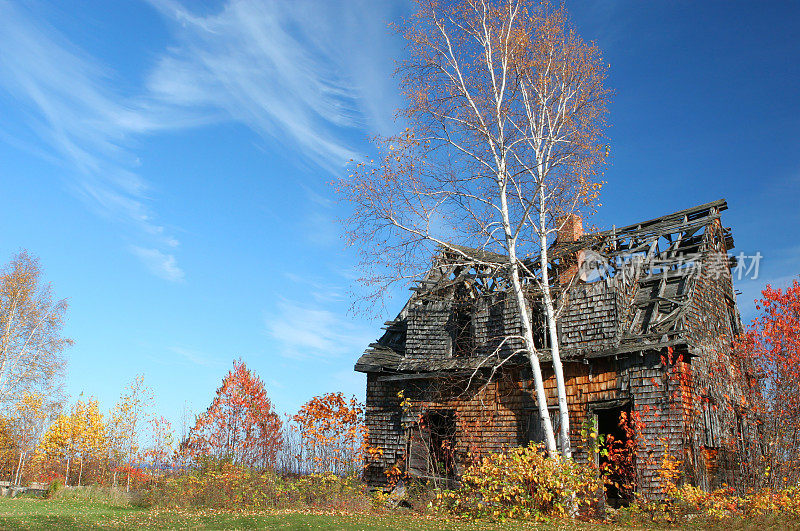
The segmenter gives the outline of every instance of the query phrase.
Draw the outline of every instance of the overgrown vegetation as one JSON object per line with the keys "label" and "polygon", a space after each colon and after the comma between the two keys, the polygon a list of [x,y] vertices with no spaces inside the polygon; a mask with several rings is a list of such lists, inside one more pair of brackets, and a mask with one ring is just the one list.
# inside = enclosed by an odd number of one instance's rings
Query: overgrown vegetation
{"label": "overgrown vegetation", "polygon": [[[45,497],[56,503],[95,504],[133,508],[154,514],[164,511],[342,512],[365,515],[408,513],[423,517],[474,519],[484,522],[512,520],[539,521],[569,517],[602,519],[619,524],[647,527],[655,525],[746,526],[750,524],[787,527],[800,518],[800,489],[797,480],[794,415],[798,343],[795,339],[800,295],[800,283],[785,291],[767,288],[759,306],[765,310],[736,345],[742,367],[749,377],[758,418],[768,419],[757,426],[760,441],[773,440],[747,462],[746,483],[706,492],[688,484],[678,457],[664,453],[659,472],[663,485],[663,499],[655,501],[637,497],[636,457],[638,443],[656,447],[660,441],[641,441],[636,411],[620,416],[621,439],[597,434],[597,425],[586,425],[581,433],[594,460],[587,464],[548,455],[542,446],[513,449],[479,458],[463,473],[459,487],[449,491],[403,477],[403,470],[392,469],[393,481],[404,479],[404,493],[371,492],[359,477],[365,456],[375,449],[365,447],[364,406],[337,393],[314,397],[293,416],[281,419],[273,412],[262,381],[239,361],[223,380],[217,398],[179,445],[173,445],[170,426],[152,413],[153,394],[140,377],[135,379],[109,414],[103,417],[96,399],[80,397],[69,409],[57,415],[48,412],[46,399],[26,394],[13,411],[29,424],[8,418],[0,426],[6,452],[2,457],[6,476],[18,483],[27,478],[47,482]],[[604,504],[605,493],[615,492],[627,506],[616,510]],[[91,486],[65,488],[64,481]]]}
{"label": "overgrown vegetation", "polygon": [[551,516],[562,517],[568,514],[589,509],[597,505],[600,486],[597,473],[592,467],[581,465],[573,460],[548,458],[542,446],[529,446],[486,456],[468,469],[462,478],[462,485],[458,490],[442,492],[438,497],[443,507],[457,515],[474,517],[505,518],[541,518]]}
{"label": "overgrown vegetation", "polygon": [[219,460],[210,458],[203,461],[201,465],[185,473],[164,476],[145,486],[134,498],[134,505],[145,507],[204,507],[234,509],[286,509],[319,508],[355,511],[369,509],[372,503],[366,487],[356,476],[338,476],[330,472],[317,474],[282,476],[269,469],[258,470],[235,463],[228,459]]}
{"label": "overgrown vegetation", "polygon": [[[110,505],[128,505],[132,498],[131,494],[125,491],[124,487],[93,486],[87,487],[76,487],[64,488],[62,483],[59,488],[53,490],[52,494],[48,491],[48,499],[67,501],[71,501],[93,503],[100,503]],[[61,483],[57,480],[52,483],[59,484]]]}
{"label": "overgrown vegetation", "polygon": [[628,506],[616,511],[611,511],[610,517],[616,522],[623,524],[645,526],[656,524],[667,525],[706,525],[715,527],[725,525],[736,527],[747,522],[753,525],[759,522],[766,522],[770,528],[780,522],[779,528],[789,528],[793,521],[795,527],[800,526],[800,488],[796,486],[775,491],[766,489],[743,496],[737,496],[733,487],[727,487],[708,492],[690,485],[685,485],[671,491],[668,497],[661,501],[648,501],[639,499]]}

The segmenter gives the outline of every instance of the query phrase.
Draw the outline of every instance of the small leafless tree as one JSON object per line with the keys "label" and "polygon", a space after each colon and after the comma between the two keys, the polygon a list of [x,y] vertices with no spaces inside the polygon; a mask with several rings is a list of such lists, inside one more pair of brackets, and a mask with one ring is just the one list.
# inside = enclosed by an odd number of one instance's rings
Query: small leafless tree
{"label": "small leafless tree", "polygon": [[22,250],[0,272],[0,404],[7,405],[14,396],[39,393],[50,395],[59,387],[64,368],[63,350],[72,344],[72,340],[60,336],[67,308],[67,299],[54,301],[50,284],[43,281],[41,268],[38,259]]}
{"label": "small leafless tree", "polygon": [[[390,285],[422,276],[437,246],[463,256],[466,262],[481,263],[474,255],[467,256],[462,245],[503,255],[500,273],[508,280],[510,294],[516,301],[525,347],[533,372],[536,397],[550,454],[558,454],[546,401],[539,352],[535,343],[527,292],[533,287],[542,296],[559,399],[562,454],[570,457],[569,420],[556,325],[556,311],[549,267],[548,246],[568,214],[591,212],[601,183],[597,180],[607,153],[603,140],[610,92],[604,86],[606,67],[596,46],[583,42],[569,22],[564,10],[536,0],[466,0],[453,2],[418,0],[419,8],[403,30],[409,44],[409,59],[398,68],[408,103],[402,114],[410,126],[400,135],[379,140],[380,160],[358,163],[350,176],[339,183],[339,191],[355,208],[348,222],[350,241],[362,250],[363,283],[370,288],[363,300],[372,303],[381,300]],[[488,259],[484,265],[497,268],[497,261]]]}

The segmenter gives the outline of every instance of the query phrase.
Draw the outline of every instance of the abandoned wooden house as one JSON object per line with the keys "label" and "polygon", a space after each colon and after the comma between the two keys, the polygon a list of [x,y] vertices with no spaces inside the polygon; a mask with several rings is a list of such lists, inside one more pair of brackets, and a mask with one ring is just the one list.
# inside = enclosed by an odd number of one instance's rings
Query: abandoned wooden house
{"label": "abandoned wooden house", "polygon": [[[734,480],[737,473],[737,445],[748,433],[743,379],[732,365],[731,338],[742,327],[732,286],[731,231],[722,225],[720,215],[728,206],[723,199],[633,225],[583,234],[581,218],[569,217],[551,248],[550,276],[561,312],[557,324],[568,397],[573,454],[577,460],[598,459],[589,446],[586,427],[623,439],[627,436],[618,423],[623,412],[636,419],[635,482],[639,494],[658,498],[663,480],[659,472],[665,456],[682,463],[686,479],[706,489]],[[377,450],[368,461],[365,478],[373,486],[383,486],[392,472],[428,478],[456,480],[474,456],[544,440],[529,362],[521,349],[519,317],[506,291],[503,273],[507,260],[503,255],[461,247],[438,252],[429,273],[412,288],[413,295],[396,318],[386,323],[385,334],[360,357],[354,369],[367,374],[366,419],[369,446]],[[557,430],[555,383],[539,299],[531,281],[527,289],[545,381],[551,417]]]}

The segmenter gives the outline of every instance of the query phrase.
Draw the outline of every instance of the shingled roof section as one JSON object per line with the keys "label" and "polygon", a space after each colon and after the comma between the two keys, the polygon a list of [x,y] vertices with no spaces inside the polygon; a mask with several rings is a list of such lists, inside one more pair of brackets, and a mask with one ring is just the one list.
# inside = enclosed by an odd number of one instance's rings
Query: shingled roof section
{"label": "shingled roof section", "polygon": [[[551,268],[557,270],[561,261],[581,251],[591,251],[594,259],[605,263],[604,277],[590,282],[578,282],[568,289],[567,311],[562,318],[562,334],[566,334],[565,319],[582,336],[593,338],[582,345],[562,340],[563,356],[567,358],[587,358],[618,355],[687,343],[685,318],[691,304],[699,266],[707,266],[703,259],[713,250],[724,252],[733,248],[732,232],[717,222],[721,212],[727,209],[727,202],[722,199],[624,227],[586,234],[573,242],[554,245],[549,252]],[[405,345],[409,309],[427,296],[460,283],[467,283],[473,290],[480,283],[483,289],[505,290],[500,278],[508,257],[489,251],[453,245],[442,250],[433,270],[411,290],[415,292],[397,318],[386,323],[386,331],[377,343],[373,343],[356,363],[355,370],[362,372],[409,372],[471,370],[491,365],[494,360],[478,356],[453,358],[406,356]],[[602,329],[596,317],[612,315],[618,325],[615,330]],[[530,267],[537,262],[528,258],[525,263]],[[465,266],[471,261],[478,265],[471,269]]]}

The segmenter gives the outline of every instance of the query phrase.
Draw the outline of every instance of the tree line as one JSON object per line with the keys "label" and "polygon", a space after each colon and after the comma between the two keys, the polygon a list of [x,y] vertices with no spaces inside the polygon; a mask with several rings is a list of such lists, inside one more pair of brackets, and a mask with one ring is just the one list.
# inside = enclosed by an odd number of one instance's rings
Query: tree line
{"label": "tree line", "polygon": [[20,251],[0,271],[0,480],[19,485],[32,481],[48,482],[57,479],[67,485],[103,484],[126,487],[162,473],[184,469],[206,458],[226,459],[247,467],[279,469],[295,473],[330,471],[340,473],[357,471],[363,442],[363,408],[354,397],[347,401],[340,392],[314,397],[294,415],[278,415],[268,397],[263,381],[240,360],[234,362],[207,409],[197,416],[189,429],[184,429],[178,441],[170,421],[156,413],[156,395],[140,374],[122,391],[116,404],[104,414],[96,397],[80,395],[71,405],[65,400],[61,389],[65,376],[64,350],[74,342],[61,334],[68,307],[67,299],[55,300],[51,284],[45,282],[39,260],[28,251]]}
{"label": "tree line", "polygon": [[58,480],[69,486],[102,485],[123,487],[128,490],[161,475],[180,472],[211,459],[259,470],[274,470],[291,474],[331,472],[340,475],[359,475],[365,436],[362,405],[354,398],[348,400],[340,393],[330,393],[312,398],[294,415],[280,416],[274,409],[261,380],[239,359],[225,376],[209,407],[197,416],[184,438],[177,440],[171,422],[156,413],[154,392],[139,375],[123,391],[117,403],[104,415],[96,398],[79,396],[68,408],[40,394],[24,394],[0,419],[0,480],[15,484]]}

